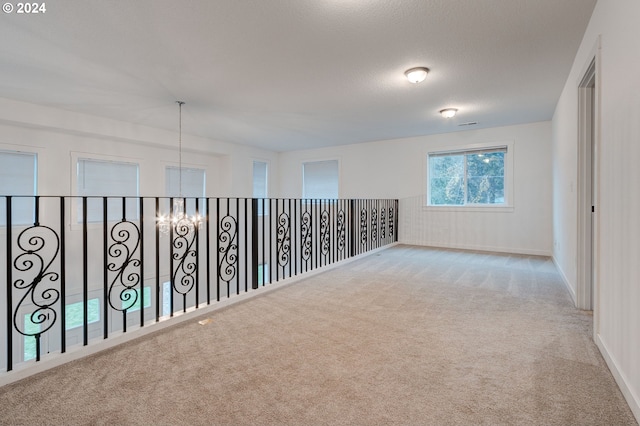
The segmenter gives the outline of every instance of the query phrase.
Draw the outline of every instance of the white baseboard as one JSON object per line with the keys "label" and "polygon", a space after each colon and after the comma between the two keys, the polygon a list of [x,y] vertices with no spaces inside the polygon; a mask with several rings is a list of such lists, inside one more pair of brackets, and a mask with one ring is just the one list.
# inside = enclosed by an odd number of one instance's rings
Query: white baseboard
{"label": "white baseboard", "polygon": [[551,257],[551,252],[544,250],[530,249],[507,247],[490,246],[480,245],[462,245],[450,244],[435,242],[434,243],[421,241],[404,240],[400,240],[400,244],[405,244],[410,245],[452,249],[499,253],[514,254]]}
{"label": "white baseboard", "polygon": [[555,257],[553,255],[552,259],[555,266],[558,271],[573,302],[574,306],[577,306],[577,296],[575,291],[570,284],[563,270],[560,266]]}
{"label": "white baseboard", "polygon": [[620,370],[615,360],[608,349],[609,348],[598,333],[595,340],[598,347],[607,365],[627,402],[638,423],[640,423],[640,398],[628,384],[629,381],[625,374]]}

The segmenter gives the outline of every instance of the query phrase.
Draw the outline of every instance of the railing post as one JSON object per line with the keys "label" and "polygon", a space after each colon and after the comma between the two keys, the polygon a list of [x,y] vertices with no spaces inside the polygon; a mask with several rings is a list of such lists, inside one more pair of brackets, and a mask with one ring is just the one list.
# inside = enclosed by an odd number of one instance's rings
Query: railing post
{"label": "railing post", "polygon": [[350,224],[349,230],[350,246],[350,257],[355,256],[356,252],[356,208],[355,203],[357,202],[353,199],[351,199],[349,208]]}
{"label": "railing post", "polygon": [[61,289],[60,297],[61,299],[61,316],[60,320],[61,328],[61,353],[66,353],[66,247],[65,242],[66,238],[65,229],[66,224],[65,221],[65,197],[60,197],[60,246],[61,250],[60,267]]}
{"label": "railing post", "polygon": [[159,323],[160,313],[160,296],[161,292],[160,287],[160,256],[159,252],[160,232],[160,225],[158,221],[161,216],[160,207],[160,201],[157,196],[155,199],[155,213],[156,217],[155,230],[154,228],[155,234],[155,321]]}
{"label": "railing post", "polygon": [[[169,252],[170,257],[169,261],[170,277],[171,277],[170,282],[169,303],[170,311],[169,315],[173,318],[174,310],[174,290],[175,286],[174,267],[174,232],[175,226],[171,221],[169,227],[169,245],[170,243]],[[169,217],[172,218],[176,213],[174,206],[174,198],[170,196],[169,201]]]}
{"label": "railing post", "polygon": [[[88,299],[88,253],[87,212],[87,197],[83,196],[81,199],[82,207],[82,247],[83,253],[82,257],[83,261],[82,278],[82,287],[83,317],[83,346],[88,346],[88,340],[87,307]],[[106,317],[103,321],[107,321]]]}
{"label": "railing post", "polygon": [[[199,226],[200,221],[199,208],[199,198],[195,198],[195,216],[197,221],[194,225],[195,241],[195,267],[197,272],[195,276],[195,308],[198,309],[199,307],[199,289],[200,285],[199,281],[200,271],[200,261]],[[185,202],[185,214],[187,214],[186,201]]]}
{"label": "railing post", "polygon": [[258,267],[259,269],[258,260],[258,199],[254,198],[252,200],[251,225],[252,240],[251,247],[252,245],[251,255],[252,289],[258,289]]}
{"label": "railing post", "polygon": [[[102,240],[103,248],[103,305],[103,339],[108,339],[109,325],[108,317],[109,311],[109,306],[108,302],[109,298],[108,283],[108,255],[109,257],[108,248],[108,198],[103,196],[102,201],[103,206],[102,211],[103,218],[102,219],[103,241]],[[88,248],[85,243],[84,250],[85,256]],[[83,310],[83,319],[88,314]],[[85,299],[85,304],[88,303]]]}
{"label": "railing post", "polygon": [[207,301],[208,306],[211,302],[211,266],[210,243],[210,233],[211,235],[210,227],[210,218],[211,214],[210,209],[210,198],[206,198],[206,215],[205,219],[206,225],[206,256],[207,262],[206,275],[207,289],[206,287]]}
{"label": "railing post", "polygon": [[[245,290],[244,288],[245,294],[248,290],[248,258],[249,260],[248,253],[248,199],[244,197],[244,253],[245,275]],[[239,212],[237,216],[240,216]]]}
{"label": "railing post", "polygon": [[140,197],[138,201],[139,201],[139,208],[140,240],[140,300],[140,327],[144,327],[144,312],[145,308],[144,293],[144,283],[145,279],[144,270],[144,257],[145,253],[144,248],[144,240],[145,242],[144,233],[144,197]]}
{"label": "railing post", "polygon": [[395,224],[394,231],[395,231],[394,236],[394,242],[400,241],[399,240],[399,231],[398,227],[399,221],[399,211],[398,213],[399,207],[399,201],[397,198],[394,202],[395,207],[394,212],[394,220]]}
{"label": "railing post", "polygon": [[13,352],[12,316],[13,312],[12,299],[12,273],[13,269],[12,258],[12,196],[6,196],[6,225],[7,261],[6,266],[7,272],[6,295],[7,309],[6,307],[7,321],[7,371],[11,371],[13,366],[12,356]]}
{"label": "railing post", "polygon": [[215,227],[216,243],[216,271],[217,269],[216,278],[217,276],[216,285],[216,301],[219,302],[220,300],[220,254],[220,199],[219,196],[216,200],[216,223]]}

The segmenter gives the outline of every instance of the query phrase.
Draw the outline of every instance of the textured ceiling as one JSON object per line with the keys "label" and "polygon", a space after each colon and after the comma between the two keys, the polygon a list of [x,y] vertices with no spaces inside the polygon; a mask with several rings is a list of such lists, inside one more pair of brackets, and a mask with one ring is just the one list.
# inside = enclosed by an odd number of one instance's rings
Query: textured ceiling
{"label": "textured ceiling", "polygon": [[[177,129],[177,99],[185,101],[183,125],[184,133],[283,151],[497,126],[550,119],[596,0],[105,0],[58,0],[47,3],[46,13],[36,15],[2,14],[0,18],[0,97],[33,103],[167,129]],[[432,69],[425,82],[415,85],[406,81],[402,72],[418,65]],[[439,109],[456,106],[460,113],[449,121],[438,116]],[[469,121],[479,122],[476,126],[459,127]]]}

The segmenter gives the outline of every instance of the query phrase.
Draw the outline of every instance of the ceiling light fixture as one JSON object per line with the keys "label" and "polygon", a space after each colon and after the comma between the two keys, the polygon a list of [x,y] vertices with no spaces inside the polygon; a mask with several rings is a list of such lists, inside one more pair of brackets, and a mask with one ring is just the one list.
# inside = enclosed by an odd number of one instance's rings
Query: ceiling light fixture
{"label": "ceiling light fixture", "polygon": [[424,81],[430,69],[423,67],[415,67],[405,71],[405,75],[409,82],[416,84],[417,83]]}
{"label": "ceiling light fixture", "polygon": [[458,110],[455,108],[447,108],[439,111],[441,115],[445,118],[451,118],[455,116]]}

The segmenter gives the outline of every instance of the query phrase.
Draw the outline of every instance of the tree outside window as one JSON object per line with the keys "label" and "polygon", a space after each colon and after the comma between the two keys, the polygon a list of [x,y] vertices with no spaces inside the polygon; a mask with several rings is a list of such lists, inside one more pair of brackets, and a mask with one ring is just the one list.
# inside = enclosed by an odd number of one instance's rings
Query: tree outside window
{"label": "tree outside window", "polygon": [[506,147],[459,152],[437,153],[429,154],[428,166],[429,170],[429,195],[428,204],[433,206],[496,205],[505,205],[505,163]]}

